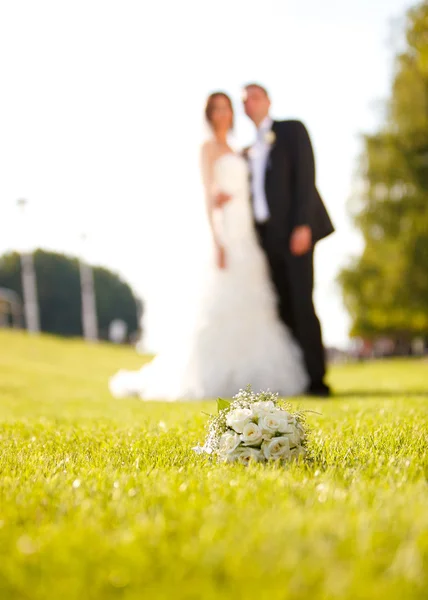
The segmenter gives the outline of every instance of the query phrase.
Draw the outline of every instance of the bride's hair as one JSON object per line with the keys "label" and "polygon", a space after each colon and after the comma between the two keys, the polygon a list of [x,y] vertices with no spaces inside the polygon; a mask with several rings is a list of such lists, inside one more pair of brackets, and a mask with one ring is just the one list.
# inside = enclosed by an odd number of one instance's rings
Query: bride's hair
{"label": "bride's hair", "polygon": [[232,102],[230,97],[225,92],[219,91],[210,94],[207,99],[206,103],[205,112],[205,117],[207,122],[210,127],[212,126],[212,112],[213,114],[215,100],[220,97],[224,98],[228,103],[232,112],[232,118],[231,129],[233,129],[234,123],[234,111]]}

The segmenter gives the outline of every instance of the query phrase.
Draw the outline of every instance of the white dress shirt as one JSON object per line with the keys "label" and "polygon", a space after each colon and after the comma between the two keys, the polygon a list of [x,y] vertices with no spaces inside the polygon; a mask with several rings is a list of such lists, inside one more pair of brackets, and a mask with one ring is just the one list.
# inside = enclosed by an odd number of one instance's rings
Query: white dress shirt
{"label": "white dress shirt", "polygon": [[268,115],[260,125],[257,131],[257,140],[250,149],[249,154],[249,161],[251,173],[251,182],[254,216],[257,223],[265,223],[270,217],[269,209],[265,191],[265,174],[271,146],[267,140],[267,134],[272,129],[273,121]]}

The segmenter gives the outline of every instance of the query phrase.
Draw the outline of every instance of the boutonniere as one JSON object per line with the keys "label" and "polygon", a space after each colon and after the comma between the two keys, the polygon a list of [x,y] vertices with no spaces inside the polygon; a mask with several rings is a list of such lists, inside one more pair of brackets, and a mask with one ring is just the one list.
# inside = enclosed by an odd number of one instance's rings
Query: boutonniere
{"label": "boutonniere", "polygon": [[275,143],[276,139],[276,135],[274,131],[272,130],[270,130],[266,132],[264,136],[264,140],[268,145],[272,145]]}

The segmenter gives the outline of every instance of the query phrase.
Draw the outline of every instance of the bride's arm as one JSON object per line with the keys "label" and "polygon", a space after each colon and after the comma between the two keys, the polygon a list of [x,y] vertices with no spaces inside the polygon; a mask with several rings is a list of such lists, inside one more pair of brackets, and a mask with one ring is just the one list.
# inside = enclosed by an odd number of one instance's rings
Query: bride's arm
{"label": "bride's arm", "polygon": [[205,196],[207,213],[210,227],[216,252],[217,262],[218,267],[222,269],[225,268],[225,251],[222,239],[222,213],[221,204],[217,202],[218,192],[215,185],[214,176],[214,163],[218,157],[215,146],[211,142],[207,142],[202,146],[201,153],[201,168],[202,178],[205,190]]}
{"label": "bride's arm", "polygon": [[201,167],[202,179],[205,191],[205,196],[206,206],[210,228],[213,236],[213,240],[216,246],[220,246],[220,238],[218,230],[218,224],[216,224],[214,214],[218,207],[216,201],[216,195],[217,191],[215,187],[214,178],[214,164],[217,157],[215,150],[211,142],[206,142],[201,149]]}

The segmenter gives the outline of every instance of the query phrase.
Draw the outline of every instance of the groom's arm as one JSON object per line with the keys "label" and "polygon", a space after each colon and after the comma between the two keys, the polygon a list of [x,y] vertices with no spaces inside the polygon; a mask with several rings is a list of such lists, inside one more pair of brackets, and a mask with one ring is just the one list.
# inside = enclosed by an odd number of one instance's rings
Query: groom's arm
{"label": "groom's arm", "polygon": [[303,123],[299,121],[294,121],[294,138],[295,148],[293,149],[294,159],[294,185],[295,221],[296,226],[309,225],[311,221],[310,216],[315,187],[315,166],[314,155],[309,135]]}
{"label": "groom's arm", "polygon": [[315,188],[315,166],[313,150],[309,135],[303,123],[299,121],[292,122],[294,129],[294,148],[292,149],[294,177],[293,199],[295,219],[295,226],[290,239],[290,250],[295,255],[302,255],[308,252],[312,247],[312,232],[310,226],[310,213],[313,196]]}

